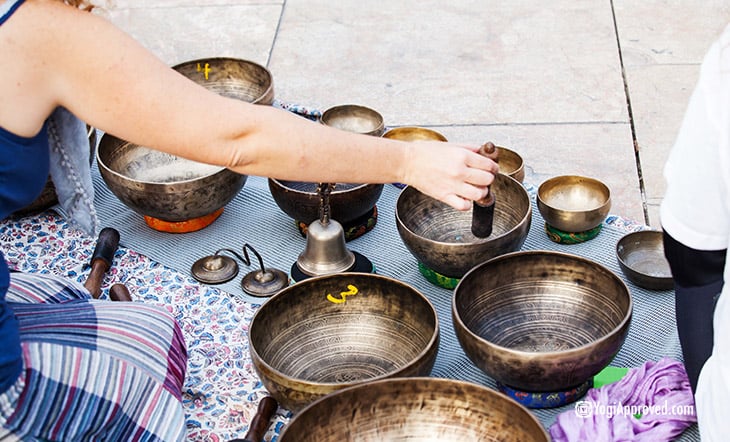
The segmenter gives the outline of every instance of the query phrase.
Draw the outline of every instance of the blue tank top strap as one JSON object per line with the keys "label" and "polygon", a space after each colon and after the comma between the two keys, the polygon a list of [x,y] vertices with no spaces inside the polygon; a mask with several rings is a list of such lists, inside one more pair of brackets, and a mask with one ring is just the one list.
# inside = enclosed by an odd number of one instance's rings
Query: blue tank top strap
{"label": "blue tank top strap", "polygon": [[14,12],[25,0],[4,0],[0,6],[0,25],[2,25]]}

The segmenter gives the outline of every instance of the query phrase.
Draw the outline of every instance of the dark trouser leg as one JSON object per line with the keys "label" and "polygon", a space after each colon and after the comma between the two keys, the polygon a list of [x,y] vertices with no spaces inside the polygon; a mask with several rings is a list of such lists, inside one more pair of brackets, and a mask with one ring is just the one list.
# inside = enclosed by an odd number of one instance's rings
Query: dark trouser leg
{"label": "dark trouser leg", "polygon": [[664,251],[670,265],[675,283],[675,300],[676,320],[679,338],[683,353],[684,363],[693,391],[696,391],[697,381],[702,367],[711,354],[713,345],[713,315],[716,300],[724,285],[723,274],[726,254],[726,250],[703,251],[690,248],[677,241],[664,231]]}

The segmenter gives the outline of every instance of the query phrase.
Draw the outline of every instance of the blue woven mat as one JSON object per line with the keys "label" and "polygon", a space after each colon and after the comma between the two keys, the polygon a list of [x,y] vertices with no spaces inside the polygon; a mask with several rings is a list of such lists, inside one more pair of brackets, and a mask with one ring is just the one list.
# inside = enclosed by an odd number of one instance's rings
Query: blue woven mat
{"label": "blue woven mat", "polygon": [[[147,227],[142,217],[124,206],[108,189],[94,166],[92,170],[96,193],[96,203],[102,226],[113,226],[120,232],[122,245],[187,275],[196,260],[221,248],[241,249],[244,243],[252,244],[262,255],[265,265],[288,271],[306,244],[294,221],[281,211],[271,197],[266,178],[250,177],[241,193],[227,206],[219,219],[201,231],[183,234],[160,233]],[[437,310],[441,324],[441,338],[438,356],[432,376],[459,379],[496,388],[494,381],[474,366],[461,349],[452,327],[450,307],[452,292],[429,283],[418,271],[416,261],[403,244],[396,230],[394,209],[399,189],[387,184],[378,203],[379,221],[372,231],[348,243],[349,249],[362,253],[373,261],[379,274],[390,276],[410,284],[426,295],[432,302]],[[634,299],[633,319],[627,340],[611,365],[627,367],[639,366],[648,360],[657,360],[664,356],[682,360],[675,324],[673,291],[654,292],[640,288],[627,281]],[[555,250],[583,256],[602,264],[623,277],[615,257],[615,243],[629,230],[621,220],[610,216],[597,238],[581,244],[561,245],[549,240],[544,230],[544,222],[535,204],[533,196],[533,215],[531,228],[522,250]],[[232,295],[255,305],[262,303],[261,299],[247,296],[239,286],[242,275],[257,268],[253,262],[251,269],[242,265],[239,277],[218,287]],[[558,413],[573,409],[573,404],[561,408],[533,411],[547,427],[551,424]],[[685,431],[680,440],[700,440],[696,425]]]}

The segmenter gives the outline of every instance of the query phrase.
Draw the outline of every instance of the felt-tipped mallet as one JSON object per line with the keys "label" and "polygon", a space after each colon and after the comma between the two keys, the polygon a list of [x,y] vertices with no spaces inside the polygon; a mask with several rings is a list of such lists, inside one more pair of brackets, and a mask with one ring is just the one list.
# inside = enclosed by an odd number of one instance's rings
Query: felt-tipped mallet
{"label": "felt-tipped mallet", "polygon": [[[494,212],[496,200],[495,195],[489,185],[487,196],[473,203],[472,221],[471,230],[474,235],[479,238],[486,238],[490,236],[493,230]],[[498,157],[498,152],[495,145],[491,142],[488,142],[479,148],[479,153],[492,159],[497,161]]]}
{"label": "felt-tipped mallet", "polygon": [[118,231],[113,228],[105,227],[99,234],[95,248],[90,261],[91,271],[84,284],[94,298],[98,298],[101,294],[101,287],[104,276],[111,266],[116,251],[118,247],[120,236]]}

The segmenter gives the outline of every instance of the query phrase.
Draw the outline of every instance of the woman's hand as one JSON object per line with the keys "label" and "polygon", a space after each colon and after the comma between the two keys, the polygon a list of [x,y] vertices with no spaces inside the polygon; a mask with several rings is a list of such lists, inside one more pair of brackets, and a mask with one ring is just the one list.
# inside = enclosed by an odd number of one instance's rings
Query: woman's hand
{"label": "woman's hand", "polygon": [[407,157],[408,163],[404,169],[405,174],[403,182],[415,187],[425,194],[442,201],[459,210],[467,210],[472,207],[472,201],[480,199],[487,195],[487,188],[494,180],[499,170],[497,163],[491,159],[477,153],[478,147],[431,141],[409,143]]}

